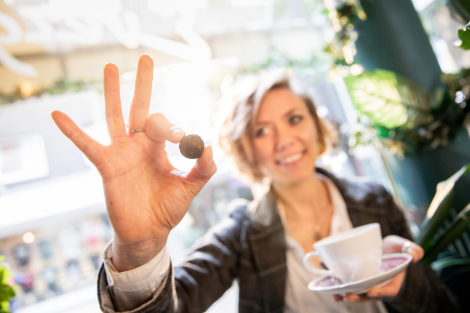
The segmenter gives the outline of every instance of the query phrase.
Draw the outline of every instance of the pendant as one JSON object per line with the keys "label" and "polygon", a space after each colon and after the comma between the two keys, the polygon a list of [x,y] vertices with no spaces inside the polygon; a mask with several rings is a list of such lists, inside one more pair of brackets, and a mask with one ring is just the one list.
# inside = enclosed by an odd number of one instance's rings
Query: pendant
{"label": "pendant", "polygon": [[314,234],[313,238],[315,242],[321,240],[322,238],[320,231],[320,227],[319,226],[315,226],[314,229]]}

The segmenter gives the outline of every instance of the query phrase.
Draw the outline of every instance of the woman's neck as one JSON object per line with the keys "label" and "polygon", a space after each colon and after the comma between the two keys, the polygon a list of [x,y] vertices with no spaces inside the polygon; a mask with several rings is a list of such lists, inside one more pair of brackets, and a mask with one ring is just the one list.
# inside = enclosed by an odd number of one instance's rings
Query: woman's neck
{"label": "woman's neck", "polygon": [[317,177],[314,171],[311,176],[300,182],[290,185],[280,185],[273,182],[273,188],[278,202],[279,200],[286,210],[285,214],[287,218],[301,219],[302,218],[319,217],[319,215],[325,213],[324,210],[330,203],[329,193],[324,182]]}

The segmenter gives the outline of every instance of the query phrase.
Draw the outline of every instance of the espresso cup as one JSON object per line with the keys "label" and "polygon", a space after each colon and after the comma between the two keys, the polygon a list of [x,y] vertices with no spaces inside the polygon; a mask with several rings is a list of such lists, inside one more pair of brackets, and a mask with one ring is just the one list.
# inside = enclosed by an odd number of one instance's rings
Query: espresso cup
{"label": "espresso cup", "polygon": [[[315,274],[332,276],[338,278],[344,283],[352,282],[378,275],[380,270],[382,251],[382,239],[380,227],[379,223],[374,223],[358,227],[323,239],[317,242],[313,246],[315,251],[306,254],[303,260],[304,266],[310,271]],[[313,257],[317,257],[327,266],[328,270],[316,268],[309,260]]]}

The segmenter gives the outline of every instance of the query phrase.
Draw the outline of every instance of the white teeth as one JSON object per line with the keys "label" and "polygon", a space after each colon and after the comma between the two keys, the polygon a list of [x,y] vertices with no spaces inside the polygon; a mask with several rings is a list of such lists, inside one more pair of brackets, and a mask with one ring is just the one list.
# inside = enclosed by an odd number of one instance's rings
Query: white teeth
{"label": "white teeth", "polygon": [[298,153],[298,154],[293,155],[283,159],[279,160],[280,165],[281,164],[284,164],[291,163],[296,161],[302,157],[302,153]]}

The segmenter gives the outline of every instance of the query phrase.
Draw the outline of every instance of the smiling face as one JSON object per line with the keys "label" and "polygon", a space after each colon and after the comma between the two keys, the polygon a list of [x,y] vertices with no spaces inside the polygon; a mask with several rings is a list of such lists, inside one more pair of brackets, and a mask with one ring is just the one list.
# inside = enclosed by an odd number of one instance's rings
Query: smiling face
{"label": "smiling face", "polygon": [[272,179],[274,184],[287,185],[298,183],[314,174],[313,170],[316,159],[320,153],[320,146],[318,138],[318,131],[313,117],[310,113],[304,100],[299,96],[295,94],[288,88],[277,88],[268,92],[261,102],[257,116],[252,128],[252,138],[255,156],[258,168],[263,174]]}

